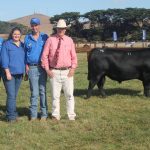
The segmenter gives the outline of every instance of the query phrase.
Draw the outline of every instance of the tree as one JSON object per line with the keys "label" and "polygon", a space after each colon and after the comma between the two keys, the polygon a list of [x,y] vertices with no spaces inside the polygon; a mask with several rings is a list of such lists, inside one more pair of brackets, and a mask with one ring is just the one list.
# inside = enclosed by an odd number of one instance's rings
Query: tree
{"label": "tree", "polygon": [[67,22],[66,23],[69,27],[68,35],[69,34],[71,36],[80,37],[80,31],[82,30],[83,26],[83,25],[80,21],[80,17],[81,17],[79,12],[67,12],[63,13],[59,15],[55,15],[54,17],[50,18],[51,23],[54,24],[55,27],[57,22],[59,19],[63,19]]}
{"label": "tree", "polygon": [[[61,18],[66,20],[67,24],[67,25],[71,25],[68,34],[71,36],[79,38],[85,38],[89,41],[96,40],[102,40],[104,41],[111,40],[113,31],[116,31],[119,38],[119,40],[124,40],[126,39],[128,35],[132,35],[133,40],[139,40],[141,39],[142,29],[144,29],[148,32],[150,32],[150,9],[140,8],[127,8],[125,9],[116,9],[98,10],[94,10],[86,13],[82,15],[81,16],[79,12],[67,12],[63,13],[60,15],[56,15],[50,19],[52,23],[56,24],[57,21]],[[148,40],[150,37],[149,35]]]}
{"label": "tree", "polygon": [[0,34],[6,34],[11,33],[9,32],[13,29],[11,28],[18,27],[22,30],[23,35],[24,34],[27,34],[28,33],[30,29],[27,27],[21,24],[14,23],[10,23],[2,21],[0,21]]}

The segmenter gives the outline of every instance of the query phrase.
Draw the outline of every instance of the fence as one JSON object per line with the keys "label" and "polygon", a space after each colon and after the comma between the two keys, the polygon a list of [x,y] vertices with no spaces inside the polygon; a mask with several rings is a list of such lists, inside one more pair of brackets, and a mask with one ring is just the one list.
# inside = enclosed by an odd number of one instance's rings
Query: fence
{"label": "fence", "polygon": [[144,42],[101,42],[85,43],[75,43],[76,52],[79,53],[92,51],[90,50],[97,47],[102,48],[106,47],[115,48],[146,48],[150,46],[150,42],[148,41]]}

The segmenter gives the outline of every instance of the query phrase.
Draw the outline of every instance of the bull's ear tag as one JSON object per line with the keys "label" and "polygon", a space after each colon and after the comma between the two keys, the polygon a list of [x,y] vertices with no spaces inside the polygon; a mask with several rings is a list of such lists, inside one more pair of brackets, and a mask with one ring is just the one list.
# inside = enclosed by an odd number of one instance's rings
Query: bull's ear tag
{"label": "bull's ear tag", "polygon": [[103,53],[105,51],[102,49],[98,50]]}

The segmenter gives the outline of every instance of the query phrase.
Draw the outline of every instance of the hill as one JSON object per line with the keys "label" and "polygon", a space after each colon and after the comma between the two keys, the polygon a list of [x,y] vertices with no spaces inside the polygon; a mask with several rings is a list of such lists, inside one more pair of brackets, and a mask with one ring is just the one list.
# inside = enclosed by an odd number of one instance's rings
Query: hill
{"label": "hill", "polygon": [[52,32],[52,25],[51,25],[49,20],[50,18],[51,17],[41,14],[37,13],[33,13],[35,14],[30,15],[15,19],[9,21],[10,23],[14,23],[15,22],[26,26],[30,27],[30,22],[31,18],[39,18],[41,22],[41,32],[47,33],[49,36]]}

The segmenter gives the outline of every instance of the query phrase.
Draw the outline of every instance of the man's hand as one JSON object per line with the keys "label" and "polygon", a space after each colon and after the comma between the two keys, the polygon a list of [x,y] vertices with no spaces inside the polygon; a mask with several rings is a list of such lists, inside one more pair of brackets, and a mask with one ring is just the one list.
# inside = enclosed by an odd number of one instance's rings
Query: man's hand
{"label": "man's hand", "polygon": [[28,76],[27,72],[24,76],[24,81],[27,81],[28,80]]}
{"label": "man's hand", "polygon": [[74,75],[75,69],[72,68],[69,70],[68,77],[72,77]]}
{"label": "man's hand", "polygon": [[47,75],[52,78],[54,77],[54,72],[53,74],[52,70],[46,70]]}
{"label": "man's hand", "polygon": [[29,67],[30,66],[26,65],[26,73],[28,76],[29,68]]}

